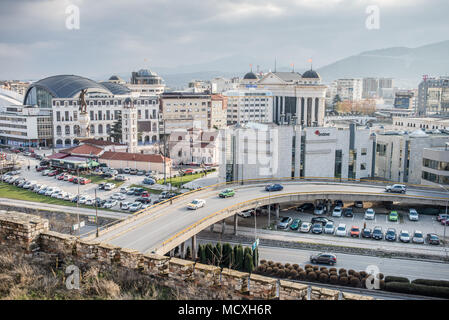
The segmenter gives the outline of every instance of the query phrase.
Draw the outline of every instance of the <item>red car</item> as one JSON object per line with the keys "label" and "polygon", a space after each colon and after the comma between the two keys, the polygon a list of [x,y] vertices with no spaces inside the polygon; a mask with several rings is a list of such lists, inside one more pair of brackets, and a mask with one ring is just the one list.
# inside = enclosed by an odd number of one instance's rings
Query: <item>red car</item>
{"label": "red car", "polygon": [[444,225],[449,225],[449,219],[444,219],[440,220],[441,224]]}
{"label": "red car", "polygon": [[64,173],[57,176],[58,181],[59,180],[63,180],[66,174]]}
{"label": "red car", "polygon": [[47,175],[50,176],[56,176],[58,173],[58,171],[56,170],[52,171]]}
{"label": "red car", "polygon": [[146,198],[150,196],[151,195],[147,192],[149,191],[144,191],[144,193],[143,191],[141,195],[139,195],[143,198]]}
{"label": "red car", "polygon": [[188,169],[184,171],[184,174],[191,174],[195,171],[192,169]]}
{"label": "red car", "polygon": [[81,178],[79,182],[79,183],[83,185],[87,184],[91,182],[91,180],[86,178]]}
{"label": "red car", "polygon": [[352,226],[350,232],[350,236],[353,237],[359,237],[360,235],[360,228],[356,226]]}
{"label": "red car", "polygon": [[40,166],[35,169],[37,170],[35,171],[40,172],[47,169],[47,167],[41,166]]}
{"label": "red car", "polygon": [[70,182],[73,182],[74,179],[78,177],[77,176],[73,176],[67,180]]}

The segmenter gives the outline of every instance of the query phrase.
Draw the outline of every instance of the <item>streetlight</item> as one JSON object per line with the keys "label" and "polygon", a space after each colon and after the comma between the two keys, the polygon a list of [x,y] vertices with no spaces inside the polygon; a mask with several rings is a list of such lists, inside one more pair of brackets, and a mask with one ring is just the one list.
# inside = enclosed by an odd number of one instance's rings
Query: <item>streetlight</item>
{"label": "streetlight", "polygon": [[[447,200],[446,203],[446,207],[445,212],[446,216],[446,220],[444,224],[444,230],[443,237],[445,242],[444,246],[445,250],[445,254],[447,255],[446,246],[446,232],[447,222],[448,204],[449,200]],[[449,190],[447,188],[440,184],[439,186],[445,190],[445,191],[449,193]]]}

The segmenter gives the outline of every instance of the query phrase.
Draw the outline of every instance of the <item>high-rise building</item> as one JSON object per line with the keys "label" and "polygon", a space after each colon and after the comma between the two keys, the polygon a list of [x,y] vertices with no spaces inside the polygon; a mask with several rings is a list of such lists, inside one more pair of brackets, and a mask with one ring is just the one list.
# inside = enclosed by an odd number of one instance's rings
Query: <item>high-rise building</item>
{"label": "high-rise building", "polygon": [[449,77],[430,78],[424,77],[423,81],[419,84],[418,91],[418,115],[449,115]]}
{"label": "high-rise building", "polygon": [[358,101],[362,100],[362,79],[338,79],[333,82],[331,86],[331,100],[337,95],[340,97],[341,101]]}
{"label": "high-rise building", "polygon": [[227,91],[222,94],[228,98],[227,113],[227,125],[231,125],[239,123],[254,122],[268,123],[273,122],[273,95],[269,90],[250,88],[248,89],[240,89]]}

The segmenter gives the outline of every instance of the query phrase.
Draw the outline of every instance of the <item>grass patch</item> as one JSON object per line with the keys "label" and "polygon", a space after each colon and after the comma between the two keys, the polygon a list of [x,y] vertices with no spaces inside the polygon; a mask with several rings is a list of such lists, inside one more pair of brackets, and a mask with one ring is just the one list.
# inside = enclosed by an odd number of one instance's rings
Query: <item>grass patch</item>
{"label": "grass patch", "polygon": [[[35,193],[31,191],[17,187],[13,185],[10,185],[4,182],[0,182],[0,197],[5,198],[21,200],[28,201],[51,204],[72,207],[76,207],[76,203],[72,203],[72,202],[59,199],[53,198]],[[95,207],[81,204],[78,206],[82,208],[95,209]],[[114,211],[114,210],[102,208],[98,208],[99,210]]]}
{"label": "grass patch", "polygon": [[[167,183],[171,183],[172,186],[176,187],[180,187],[184,184],[200,178],[204,177],[209,173],[210,173],[216,170],[215,169],[210,171],[205,174],[203,172],[192,174],[187,174],[183,176],[168,178],[166,179]],[[156,182],[163,185],[164,179],[160,179],[156,181]]]}
{"label": "grass patch", "polygon": [[147,187],[142,186],[142,185],[133,184],[129,187],[142,188],[147,191],[149,192],[147,193],[154,194],[158,194],[162,193],[163,190],[154,189]]}

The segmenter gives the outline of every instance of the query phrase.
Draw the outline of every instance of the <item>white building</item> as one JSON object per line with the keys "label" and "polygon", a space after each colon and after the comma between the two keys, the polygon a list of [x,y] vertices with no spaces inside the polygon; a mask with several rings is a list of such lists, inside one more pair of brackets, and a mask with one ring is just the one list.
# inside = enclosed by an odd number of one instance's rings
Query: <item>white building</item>
{"label": "white building", "polygon": [[269,123],[273,122],[273,96],[271,92],[267,90],[250,88],[251,89],[244,89],[232,90],[224,92],[223,95],[227,97],[227,125],[232,125],[238,123],[254,122]]}
{"label": "white building", "polygon": [[0,107],[0,144],[16,146],[48,146],[52,144],[53,128],[51,118],[51,112],[48,110],[43,110],[39,108],[30,106],[15,106],[8,106]]}
{"label": "white building", "polygon": [[260,79],[252,72],[247,73],[241,81],[240,87],[245,89],[254,88],[266,90],[272,92],[273,98],[273,121],[277,124],[301,124],[305,127],[318,126],[322,126],[324,122],[326,87],[321,84],[321,79],[318,73],[312,70],[308,70],[302,75],[296,72],[269,72],[263,75]]}
{"label": "white building", "polygon": [[421,184],[436,185],[444,185],[449,186],[449,142],[446,142],[444,147],[424,148],[423,151],[423,164],[421,180]]}
{"label": "white building", "polygon": [[358,101],[362,100],[363,83],[362,79],[339,79],[334,81],[331,85],[330,90],[331,92],[330,97],[332,101],[337,94],[342,101]]}
{"label": "white building", "polygon": [[375,165],[375,176],[387,180],[416,184],[420,184],[422,180],[423,160],[423,150],[427,148],[442,147],[449,141],[449,134],[437,133],[425,133],[421,128],[407,134],[400,132],[396,132],[392,131],[381,134],[377,134]]}
{"label": "white building", "polygon": [[227,181],[258,178],[313,177],[342,178],[359,179],[373,176],[373,153],[375,136],[371,135],[370,130],[366,129],[357,129],[354,124],[347,128],[324,127],[304,128],[297,126],[281,126],[249,123],[241,126],[235,126],[226,130],[222,130],[220,134],[220,169],[219,176],[221,181]]}
{"label": "white building", "polygon": [[154,72],[147,69],[142,69],[136,72],[132,72],[131,79],[130,83],[125,84],[131,91],[139,94],[139,96],[152,96],[159,95],[163,93],[165,89],[165,85],[162,78]]}
{"label": "white building", "polygon": [[232,90],[236,90],[239,86],[240,80],[238,77],[236,77],[229,79],[221,77],[218,77],[211,80],[211,85],[212,93],[222,93],[226,91]]}

